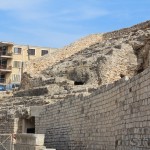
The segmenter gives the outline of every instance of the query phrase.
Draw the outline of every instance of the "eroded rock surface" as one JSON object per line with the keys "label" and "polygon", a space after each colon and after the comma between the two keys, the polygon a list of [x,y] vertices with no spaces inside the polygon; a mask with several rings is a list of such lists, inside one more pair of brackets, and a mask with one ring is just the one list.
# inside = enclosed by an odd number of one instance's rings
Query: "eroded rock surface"
{"label": "eroded rock surface", "polygon": [[[91,88],[95,88],[101,85],[108,84],[120,79],[126,76],[131,77],[142,71],[149,66],[149,61],[150,53],[149,55],[150,43],[150,21],[128,28],[117,31],[112,32],[101,35],[101,39],[94,44],[87,44],[88,46],[84,49],[82,49],[69,57],[63,57],[66,59],[60,59],[59,62],[51,63],[51,60],[49,60],[50,64],[46,69],[42,68],[38,74],[33,75],[30,71],[24,74],[21,88],[24,90],[37,87],[41,85],[42,86],[48,86],[49,94],[53,87],[57,86],[62,87],[55,91],[62,91],[62,93],[71,93],[75,89],[79,89],[84,87],[86,89]],[[61,78],[61,85],[56,79]]]}
{"label": "eroded rock surface", "polygon": [[32,60],[31,61],[27,63],[26,68],[25,66],[24,71],[29,73],[30,74],[35,76],[35,75],[40,73],[41,71],[45,69],[49,66],[51,66],[58,62],[67,58],[84,49],[88,47],[93,44],[102,40],[102,34],[93,34],[86,37],[82,38],[79,40],[69,45],[64,47],[64,48],[58,50],[54,53],[46,55],[43,57]]}
{"label": "eroded rock surface", "polygon": [[[55,53],[51,56],[48,55],[37,60],[35,60],[29,63],[30,66],[27,66],[26,71],[23,75],[20,91],[14,92],[14,97],[7,98],[3,98],[1,105],[1,111],[6,113],[3,117],[10,113],[6,112],[14,112],[19,115],[26,116],[28,115],[28,106],[44,105],[55,102],[63,100],[69,98],[74,98],[80,96],[85,96],[89,95],[99,87],[99,86],[111,83],[122,78],[126,76],[131,77],[141,72],[145,69],[150,66],[150,21],[144,23],[128,28],[122,30],[116,31],[109,33],[89,36],[89,37],[81,40],[61,50],[57,53]],[[18,111],[21,109],[22,111]]]}

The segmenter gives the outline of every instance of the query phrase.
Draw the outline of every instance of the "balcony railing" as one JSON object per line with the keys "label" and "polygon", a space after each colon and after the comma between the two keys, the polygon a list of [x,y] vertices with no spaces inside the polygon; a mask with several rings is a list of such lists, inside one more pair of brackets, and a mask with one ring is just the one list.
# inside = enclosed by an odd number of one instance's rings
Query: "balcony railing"
{"label": "balcony railing", "polygon": [[0,71],[11,71],[12,70],[12,66],[2,65],[0,65]]}
{"label": "balcony railing", "polygon": [[5,78],[0,78],[0,83],[4,83],[2,84],[6,83],[6,82]]}
{"label": "balcony railing", "polygon": [[2,51],[0,51],[0,57],[5,56],[11,57],[12,56],[12,52]]}

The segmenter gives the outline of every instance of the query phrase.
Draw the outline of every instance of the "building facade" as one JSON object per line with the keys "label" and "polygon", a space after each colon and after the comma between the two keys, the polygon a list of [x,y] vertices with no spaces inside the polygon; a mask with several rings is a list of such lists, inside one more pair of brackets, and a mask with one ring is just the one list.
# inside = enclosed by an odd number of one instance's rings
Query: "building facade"
{"label": "building facade", "polygon": [[[0,90],[4,90],[3,87],[8,86],[6,87],[11,88],[12,85],[19,85],[21,81],[21,73],[22,75],[24,65],[26,62],[36,58],[38,58],[46,54],[55,52],[58,49],[53,48],[43,47],[32,46],[26,45],[18,45],[13,43],[5,42],[0,42]],[[11,87],[8,87],[9,86]]]}

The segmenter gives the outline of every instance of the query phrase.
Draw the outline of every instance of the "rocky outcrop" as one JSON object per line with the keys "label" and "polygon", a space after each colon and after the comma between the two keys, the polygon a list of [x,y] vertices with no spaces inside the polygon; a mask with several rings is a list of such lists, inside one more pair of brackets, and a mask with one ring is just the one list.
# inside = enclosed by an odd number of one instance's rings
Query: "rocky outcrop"
{"label": "rocky outcrop", "polygon": [[[28,108],[28,106],[44,105],[50,103],[63,100],[69,98],[75,98],[79,96],[83,96],[90,95],[94,91],[100,86],[108,84],[125,77],[126,76],[131,77],[141,72],[149,66],[150,66],[150,21],[129,28],[101,35],[93,35],[79,41],[61,50],[57,53],[55,53],[51,56],[48,55],[39,59],[33,61],[28,64],[31,66],[27,66],[26,71],[23,75],[20,91],[15,92],[14,97],[9,99],[7,98],[3,99],[2,104],[1,110],[7,112],[6,107],[14,111],[21,107],[22,108]],[[13,106],[10,105],[13,100]],[[13,107],[14,105],[20,107]]]}
{"label": "rocky outcrop", "polygon": [[[69,57],[65,55],[65,60],[61,58],[59,62],[50,64],[46,69],[42,69],[40,73],[38,73],[34,76],[30,72],[24,73],[22,82],[21,87],[21,91],[16,92],[14,95],[17,97],[25,96],[23,97],[42,96],[42,94],[48,103],[53,102],[60,101],[64,99],[77,97],[82,94],[84,96],[89,95],[99,87],[99,86],[108,84],[125,77],[126,76],[131,77],[141,72],[145,69],[150,65],[150,51],[149,53],[150,45],[150,29],[146,21],[146,28],[143,23],[141,30],[139,25],[125,30],[130,31],[125,34],[119,34],[120,32],[123,33],[125,29],[119,31],[103,34],[103,40],[89,46],[84,49],[77,52]],[[139,29],[135,30],[135,27]]]}
{"label": "rocky outcrop", "polygon": [[145,21],[147,22],[143,22],[133,26],[129,28],[126,28],[111,32],[105,33],[103,36],[104,39],[113,39],[111,38],[115,39],[113,38],[119,38],[123,36],[129,36],[131,33],[136,32],[139,30],[144,30],[148,28],[150,28],[150,21]]}
{"label": "rocky outcrop", "polygon": [[29,74],[34,76],[38,73],[45,69],[51,65],[53,65],[58,62],[67,58],[84,49],[89,47],[91,45],[102,40],[102,35],[100,34],[94,34],[83,38],[71,44],[70,45],[63,48],[56,52],[37,59],[32,60],[26,64],[26,68],[24,68],[24,72],[28,72]]}
{"label": "rocky outcrop", "polygon": [[[30,68],[29,65],[26,69],[28,76],[24,74],[24,77],[22,81],[22,89],[26,89],[38,86],[43,84],[44,80],[50,78],[61,77],[68,80],[73,81],[75,85],[81,84],[91,85],[97,86],[105,84],[111,83],[125,76],[131,77],[140,72],[149,66],[149,55],[150,21],[149,21],[136,25],[130,28],[126,28],[121,30],[115,31],[101,35],[93,35],[78,41],[71,45],[58,52],[60,53],[55,53],[55,55],[43,57],[41,61],[39,60],[34,60],[34,63],[30,61]],[[53,59],[50,58],[53,57]],[[35,75],[32,74],[35,73]]]}

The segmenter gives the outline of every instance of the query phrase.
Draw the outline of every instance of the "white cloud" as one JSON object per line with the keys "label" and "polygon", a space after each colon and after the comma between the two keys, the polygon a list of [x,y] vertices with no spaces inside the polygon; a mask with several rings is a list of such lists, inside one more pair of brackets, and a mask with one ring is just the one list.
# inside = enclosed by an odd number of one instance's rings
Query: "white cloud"
{"label": "white cloud", "polygon": [[106,10],[102,9],[101,8],[97,9],[93,7],[86,7],[84,8],[79,8],[69,13],[69,10],[68,13],[65,15],[64,15],[63,19],[68,20],[84,20],[93,19],[99,17],[108,15],[110,13]]}
{"label": "white cloud", "polygon": [[[8,14],[13,17],[23,20],[28,20],[37,19],[41,17],[42,15],[43,17],[42,11],[39,11],[40,7],[42,4],[43,3],[47,1],[48,0],[5,0],[0,2],[0,10],[6,11],[7,13]],[[45,16],[45,13],[44,14]]]}
{"label": "white cloud", "polygon": [[0,2],[0,9],[3,10],[19,10],[34,9],[32,10],[36,9],[36,8],[41,6],[41,4],[48,2],[54,1],[52,0],[4,0]]}
{"label": "white cloud", "polygon": [[[30,6],[30,1],[31,0],[3,0],[5,1],[1,1],[0,4],[0,9],[3,10],[12,10],[21,9],[25,9],[25,8]],[[32,4],[33,2],[34,1],[35,3],[35,0],[34,0],[32,1],[31,2]]]}
{"label": "white cloud", "polygon": [[61,10],[58,11],[60,12],[56,12],[54,11],[50,12],[49,16],[52,20],[57,21],[65,22],[68,21],[66,22],[73,21],[81,21],[94,19],[100,17],[105,16],[111,13],[107,10],[100,8],[99,9],[93,6],[87,6],[85,7],[81,6],[78,8],[75,7],[71,8],[65,8]]}
{"label": "white cloud", "polygon": [[[18,41],[18,43],[27,43],[31,44],[43,42],[41,43],[47,43],[52,46],[57,45],[60,47],[70,43],[81,36],[85,35],[86,31],[86,27],[81,23],[79,23],[82,21],[94,19],[103,16],[110,14],[106,9],[99,8],[95,4],[91,5],[92,1],[88,0],[86,4],[85,3],[86,0],[77,1],[73,0],[73,3],[67,4],[63,3],[67,0],[5,0],[0,3],[0,10],[1,10],[7,13],[8,20],[11,22],[11,19],[15,21],[11,26],[6,23],[7,28],[11,31],[8,35],[3,32],[4,39],[11,41]],[[61,6],[61,4],[65,4],[66,5]],[[80,21],[78,22],[73,22],[75,21]]]}
{"label": "white cloud", "polygon": [[[90,19],[106,15],[109,13],[108,11],[100,8],[96,8],[96,6],[90,6],[90,3],[87,3],[90,1],[87,1],[86,5],[83,5],[84,3],[79,7],[78,8],[72,4],[73,5],[69,7],[65,6],[58,10],[52,9],[51,11],[52,6],[53,6],[57,5],[58,2],[53,0],[5,0],[0,3],[0,10],[8,10],[11,16],[18,18],[25,21],[34,19],[32,20],[43,19],[51,19],[55,21],[64,21],[81,20]],[[44,9],[43,4],[44,6],[44,3],[49,5],[49,9]],[[51,5],[50,6],[50,2],[53,2],[53,4]]]}

